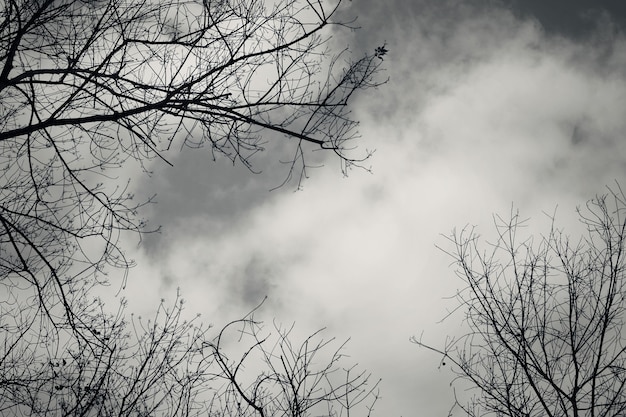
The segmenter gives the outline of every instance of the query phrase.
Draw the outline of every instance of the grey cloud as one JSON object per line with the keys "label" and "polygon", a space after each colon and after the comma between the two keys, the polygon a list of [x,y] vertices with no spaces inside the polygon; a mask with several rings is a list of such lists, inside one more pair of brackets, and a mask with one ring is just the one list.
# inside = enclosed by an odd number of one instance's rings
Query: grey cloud
{"label": "grey cloud", "polygon": [[620,0],[553,0],[549,1],[541,0],[509,0],[505,3],[522,17],[536,19],[548,33],[556,34],[580,40],[594,35],[596,31],[606,29],[601,27],[609,24],[614,26],[614,30],[623,31],[626,26],[626,3]]}
{"label": "grey cloud", "polygon": [[274,280],[276,265],[266,259],[264,259],[259,255],[255,255],[249,260],[239,277],[230,282],[235,294],[246,307],[253,307],[262,301],[265,296],[271,297],[273,293],[273,288],[275,287]]}
{"label": "grey cloud", "polygon": [[[361,15],[362,30],[356,33],[352,44],[371,49],[386,40],[391,53],[385,60],[393,80],[373,98],[368,96],[359,104],[379,117],[364,121],[366,137],[378,150],[374,163],[375,175],[362,182],[350,180],[353,197],[341,202],[348,193],[329,181],[294,198],[285,198],[293,189],[268,192],[283,171],[258,159],[266,172],[258,176],[224,162],[214,163],[206,151],[186,152],[175,160],[175,168],[158,170],[152,180],[158,184],[159,196],[153,219],[166,227],[163,245],[169,245],[172,277],[179,277],[191,270],[188,287],[195,294],[204,288],[201,307],[210,296],[219,310],[242,313],[267,296],[285,308],[268,309],[270,315],[284,313],[305,323],[327,325],[339,336],[355,335],[355,346],[349,351],[375,373],[385,372],[383,415],[406,415],[419,408],[425,416],[445,413],[448,408],[447,374],[441,384],[434,384],[428,372],[436,372],[438,358],[424,356],[406,341],[418,322],[417,332],[439,319],[444,312],[440,296],[454,294],[453,272],[446,269],[448,259],[433,254],[437,233],[467,222],[490,225],[492,211],[506,212],[512,201],[533,216],[563,201],[579,203],[611,182],[623,161],[622,83],[614,71],[598,77],[599,64],[590,50],[570,41],[548,36],[537,18],[516,19],[522,12],[492,1],[388,1],[352,0],[353,11]],[[184,258],[195,232],[197,249],[190,254],[197,259]],[[358,345],[370,334],[386,343]],[[247,223],[248,215],[263,204],[262,215]],[[291,254],[297,238],[306,244],[301,253]],[[406,351],[389,347],[393,336]],[[329,254],[326,247],[341,244],[341,250]],[[196,266],[198,253],[208,258]],[[301,294],[301,298],[291,302],[290,293]]]}
{"label": "grey cloud", "polygon": [[383,2],[376,0],[353,0],[343,12],[342,19],[358,16],[358,23],[363,29],[356,33],[354,40],[358,46],[368,45],[383,40],[385,34],[392,28],[409,26],[416,17],[420,19],[426,17],[431,26],[450,30],[455,23],[471,15],[487,14],[494,10],[503,9],[511,11],[520,19],[529,19],[537,21],[548,34],[555,34],[579,40],[592,36],[601,26],[611,22],[615,30],[623,31],[626,26],[626,3],[621,0],[454,0],[391,0]]}
{"label": "grey cloud", "polygon": [[162,226],[161,234],[147,235],[141,244],[148,253],[156,255],[163,246],[172,245],[171,241],[201,233],[217,235],[232,228],[234,223],[238,222],[257,207],[285,192],[293,192],[294,187],[289,185],[274,191],[270,191],[282,182],[287,174],[286,166],[280,163],[281,155],[279,150],[271,149],[254,157],[252,171],[239,162],[234,163],[223,157],[213,158],[209,149],[184,149],[178,153],[172,152],[168,159],[174,166],[156,163],[152,175],[138,178],[135,187],[141,195],[148,196],[156,193],[155,203],[146,207],[143,213],[153,227]]}
{"label": "grey cloud", "polygon": [[[228,314],[241,315],[251,311],[262,303],[264,304],[263,311],[272,311],[275,315],[281,308],[282,302],[280,293],[277,289],[277,282],[285,278],[281,274],[281,268],[276,259],[268,258],[259,253],[244,253],[240,264],[232,265],[232,269],[223,278],[223,286],[215,293],[220,295],[213,300],[221,312]],[[207,276],[202,279],[214,280],[212,276]],[[219,285],[217,281],[213,284]],[[217,290],[217,286],[212,289]]]}

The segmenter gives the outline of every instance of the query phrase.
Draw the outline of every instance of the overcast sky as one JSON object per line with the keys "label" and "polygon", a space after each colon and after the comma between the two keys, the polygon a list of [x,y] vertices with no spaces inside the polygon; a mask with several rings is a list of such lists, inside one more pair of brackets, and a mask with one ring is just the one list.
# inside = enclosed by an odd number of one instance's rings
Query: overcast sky
{"label": "overcast sky", "polygon": [[224,161],[212,162],[208,152],[189,151],[169,156],[175,167],[155,166],[153,176],[134,183],[139,190],[158,193],[157,204],[144,213],[152,223],[163,225],[163,232],[146,240],[133,254],[140,265],[131,271],[127,293],[132,310],[155,305],[161,296],[172,299],[178,286],[188,301],[188,311],[201,312],[207,321],[217,324],[240,316],[266,296],[270,297],[261,314],[266,318],[295,324],[302,335],[326,326],[328,337],[352,338],[346,353],[382,380],[382,398],[377,407],[379,416],[445,416],[451,404],[450,373],[438,369],[440,358],[409,343],[409,337],[424,332],[424,338],[436,345],[444,343],[445,335],[463,331],[458,320],[436,324],[454,304],[444,299],[462,285],[449,266],[450,259],[435,247],[454,228],[470,224],[489,234],[493,213],[508,213],[512,204],[538,225],[546,225],[542,212],[556,212],[565,227],[574,217],[574,208],[618,179],[626,185],[626,43],[623,32],[626,13],[622,1],[352,0],[345,13],[359,16],[361,31],[338,38],[358,50],[386,43],[390,54],[384,58],[390,83],[375,92],[361,96],[355,111],[362,124],[362,148],[377,149],[372,159],[373,174],[357,171],[343,179],[337,162],[330,157],[324,168],[314,170],[300,193],[289,187],[269,193],[286,172],[268,155],[256,160],[263,173],[257,176]]}

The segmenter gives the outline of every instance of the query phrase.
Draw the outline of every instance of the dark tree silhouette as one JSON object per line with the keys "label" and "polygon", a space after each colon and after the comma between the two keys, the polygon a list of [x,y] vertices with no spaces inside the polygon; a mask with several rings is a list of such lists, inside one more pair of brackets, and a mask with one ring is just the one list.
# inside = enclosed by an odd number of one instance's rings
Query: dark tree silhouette
{"label": "dark tree silhouette", "polygon": [[[119,245],[121,235],[149,231],[138,210],[151,200],[136,202],[126,179],[131,165],[148,169],[152,160],[167,162],[168,152],[181,146],[202,147],[253,169],[252,156],[268,147],[279,159],[286,153],[291,156],[286,176],[298,182],[306,175],[308,153],[316,149],[334,153],[346,170],[366,160],[368,152],[357,155],[352,150],[357,125],[347,106],[356,91],[380,85],[374,78],[380,63],[375,52],[352,61],[348,49],[333,54],[330,42],[332,29],[350,28],[350,23],[334,21],[342,0],[333,5],[317,0],[4,0],[0,5],[0,327],[3,343],[0,349],[0,413],[76,415],[149,415],[153,409],[165,415],[193,415],[191,393],[206,375],[193,367],[203,367],[193,343],[200,335],[187,323],[179,323],[177,309],[160,312],[163,321],[139,331],[126,321],[123,309],[111,315],[93,291],[108,282],[107,272],[116,266],[125,271],[132,265]],[[214,363],[222,352],[215,348],[209,362]]]}
{"label": "dark tree silhouette", "polygon": [[252,314],[228,324],[211,338],[210,329],[199,324],[199,317],[188,322],[183,319],[183,301],[178,297],[171,307],[162,301],[154,318],[147,320],[132,316],[126,321],[123,304],[114,315],[106,314],[102,304],[97,302],[90,317],[91,340],[78,339],[70,332],[47,328],[34,333],[38,339],[9,338],[0,353],[0,411],[2,415],[59,416],[155,416],[180,417],[203,416],[280,416],[301,417],[315,415],[341,416],[356,412],[360,415],[369,416],[378,397],[378,382],[371,383],[369,374],[355,371],[355,366],[343,368],[343,344],[333,348],[334,340],[323,340],[318,331],[297,345],[289,338],[291,330],[275,326],[275,335],[265,331]]}
{"label": "dark tree silhouette", "polygon": [[578,211],[580,220],[586,228],[586,234],[579,239],[573,239],[555,227],[555,220],[552,216],[552,228],[538,238],[520,238],[525,223],[516,212],[507,220],[496,218],[497,242],[481,250],[478,235],[472,230],[464,230],[449,237],[453,247],[449,253],[454,259],[466,287],[458,293],[459,309],[464,310],[468,331],[465,336],[449,339],[443,348],[436,348],[413,338],[416,344],[441,354],[457,375],[459,385],[475,395],[457,397],[457,404],[467,415],[524,417],[547,416],[603,417],[624,415],[626,411],[626,335],[624,331],[626,316],[626,198],[618,185],[606,195],[596,197]]}
{"label": "dark tree silhouette", "polygon": [[170,147],[209,146],[213,152],[252,167],[251,157],[269,142],[283,141],[282,150],[291,146],[293,156],[288,175],[305,176],[307,148],[334,151],[346,169],[362,160],[350,156],[349,144],[356,136],[356,125],[346,106],[356,91],[377,85],[373,78],[379,65],[374,53],[350,63],[347,50],[333,56],[328,46],[330,28],[347,26],[332,20],[341,3],[329,8],[321,1],[282,0],[275,2],[248,0],[6,0],[0,11],[0,266],[0,277],[7,288],[19,287],[24,297],[56,326],[70,326],[77,330],[85,328],[80,311],[84,294],[107,277],[102,273],[107,265],[130,266],[117,244],[121,233],[147,231],[138,211],[145,202],[135,202],[126,182],[118,180],[120,169],[132,162],[142,164],[155,158],[166,159]]}

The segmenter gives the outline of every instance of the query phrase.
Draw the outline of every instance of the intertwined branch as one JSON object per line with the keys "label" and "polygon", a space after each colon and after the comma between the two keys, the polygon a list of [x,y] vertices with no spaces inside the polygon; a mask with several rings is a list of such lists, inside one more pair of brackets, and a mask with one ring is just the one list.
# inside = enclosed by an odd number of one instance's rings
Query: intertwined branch
{"label": "intertwined branch", "polygon": [[56,327],[82,328],[79,296],[106,281],[107,264],[126,268],[132,265],[117,242],[125,232],[150,232],[138,211],[147,201],[135,202],[128,181],[122,178],[137,164],[145,166],[154,158],[166,161],[169,149],[175,146],[208,146],[212,151],[252,168],[252,156],[268,146],[280,154],[292,153],[287,176],[306,176],[306,151],[316,148],[336,153],[346,169],[369,155],[353,156],[350,143],[357,135],[357,122],[351,119],[347,105],[356,91],[378,85],[374,78],[380,63],[376,52],[351,62],[348,51],[330,53],[328,28],[347,25],[332,20],[341,4],[329,7],[323,1],[197,0],[5,0],[0,7],[0,285],[21,287],[34,307]]}
{"label": "intertwined branch", "polygon": [[[230,323],[222,329],[217,338],[207,345],[220,369],[218,378],[225,382],[215,403],[218,411],[227,410],[230,415],[269,417],[273,416],[302,417],[313,415],[322,415],[335,417],[348,416],[353,412],[369,417],[379,396],[378,391],[379,380],[371,384],[369,374],[356,371],[356,364],[349,368],[343,368],[339,365],[344,359],[343,350],[347,342],[328,352],[335,340],[324,340],[320,338],[321,330],[305,338],[301,345],[294,345],[292,332],[293,328],[285,329],[275,325],[277,336],[272,339],[268,334],[261,335],[263,328],[250,317]],[[234,358],[224,355],[223,343],[234,330],[240,339],[249,339],[255,342]],[[236,409],[228,409],[234,405]]]}
{"label": "intertwined branch", "polygon": [[21,343],[20,349],[0,348],[0,411],[2,415],[135,417],[140,416],[187,417],[197,416],[266,417],[303,417],[312,415],[349,416],[351,412],[369,416],[378,397],[378,382],[370,385],[370,375],[355,371],[356,364],[345,370],[342,366],[346,359],[342,353],[345,343],[336,348],[332,340],[322,340],[319,331],[306,338],[301,345],[294,345],[288,333],[277,327],[274,335],[264,330],[263,326],[250,315],[225,326],[212,337],[211,328],[201,325],[199,316],[189,320],[184,320],[184,301],[178,296],[172,305],[162,301],[154,317],[148,319],[126,315],[124,302],[115,314],[107,314],[104,304],[96,303],[90,310],[90,321],[86,324],[91,340],[78,339],[70,332],[47,334],[46,329],[35,333],[39,339],[6,340]]}
{"label": "intertwined branch", "polygon": [[439,353],[451,364],[458,377],[476,390],[473,399],[457,403],[469,415],[486,415],[520,417],[537,416],[618,416],[626,412],[626,335],[623,330],[626,318],[626,215],[626,198],[619,188],[589,202],[584,209],[579,210],[579,217],[588,234],[575,241],[554,226],[540,239],[519,239],[523,223],[516,212],[507,221],[497,217],[498,239],[490,251],[483,251],[474,232],[465,230],[449,238],[454,247],[449,253],[454,259],[466,288],[458,293],[459,309],[464,310],[469,331],[465,336],[449,339],[444,348],[435,348],[414,338],[417,344]]}
{"label": "intertwined branch", "polygon": [[[181,306],[161,307],[154,322],[128,319],[123,307],[113,314],[96,295],[112,265],[127,270],[132,264],[118,243],[124,234],[150,232],[139,213],[146,201],[135,202],[128,176],[139,168],[148,171],[153,160],[166,163],[171,148],[207,146],[213,152],[253,169],[252,156],[268,147],[278,160],[289,154],[287,176],[300,180],[306,175],[308,151],[321,150],[336,154],[345,170],[369,157],[366,150],[360,156],[351,150],[357,126],[347,107],[356,92],[379,84],[374,78],[382,60],[380,50],[352,61],[349,51],[331,52],[330,29],[350,26],[334,20],[342,0],[333,5],[321,0],[8,0],[0,2],[0,341],[0,415],[128,416],[190,416],[233,411],[232,395],[253,399],[248,409],[269,413],[258,401],[273,401],[272,414],[288,410],[295,416],[321,402],[343,401],[337,410],[361,400],[362,373],[322,392],[317,390],[332,367],[323,368],[311,379],[312,364],[298,362],[300,354],[306,361],[326,345],[316,345],[295,353],[282,334],[285,358],[294,361],[280,369],[273,352],[256,338],[259,325],[248,319],[240,321],[254,340],[253,348],[264,354],[274,386],[260,382],[253,397],[232,371],[223,350],[206,337],[206,330],[181,319]],[[313,380],[315,391],[299,391],[290,384]],[[226,392],[213,389],[212,382],[221,382],[228,381]],[[219,411],[210,404],[218,400],[227,404]],[[337,353],[329,363],[334,366],[341,356]]]}

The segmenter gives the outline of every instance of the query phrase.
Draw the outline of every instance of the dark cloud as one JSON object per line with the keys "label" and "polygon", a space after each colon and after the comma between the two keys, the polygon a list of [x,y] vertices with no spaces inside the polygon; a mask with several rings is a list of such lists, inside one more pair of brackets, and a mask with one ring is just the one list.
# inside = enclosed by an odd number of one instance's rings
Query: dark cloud
{"label": "dark cloud", "polygon": [[140,197],[145,198],[156,193],[155,203],[146,207],[142,214],[149,222],[151,228],[162,227],[161,234],[146,235],[142,243],[143,248],[153,255],[158,255],[159,249],[171,245],[173,240],[183,237],[193,236],[199,233],[218,235],[222,232],[232,229],[233,225],[259,206],[283,193],[292,193],[297,187],[292,182],[278,188],[288,175],[289,165],[280,161],[289,161],[290,156],[284,146],[268,146],[267,150],[257,153],[251,160],[253,165],[251,170],[238,161],[234,163],[223,156],[213,157],[210,149],[194,149],[184,148],[179,152],[171,152],[167,159],[173,166],[157,162],[150,176],[136,178],[135,187]]}
{"label": "dark cloud", "polygon": [[[149,218],[151,223],[168,226],[177,223],[181,220],[207,214],[219,221],[227,223],[242,212],[258,204],[269,197],[269,187],[263,183],[266,179],[263,173],[255,174],[240,164],[234,164],[223,157],[214,161],[208,149],[189,150],[185,149],[171,158],[172,166],[160,164],[149,178],[144,178],[139,187],[146,193],[157,192],[156,203],[149,208]],[[245,202],[239,200],[245,195]]]}
{"label": "dark cloud", "polygon": [[341,13],[339,18],[345,21],[358,17],[357,24],[362,29],[353,33],[350,43],[354,50],[372,50],[382,42],[391,41],[390,56],[401,54],[405,52],[394,48],[395,44],[401,44],[401,39],[394,39],[394,33],[401,29],[410,34],[417,24],[423,30],[430,31],[436,36],[445,36],[446,32],[452,32],[456,24],[471,16],[489,14],[494,11],[508,11],[521,20],[536,21],[547,34],[563,36],[577,40],[594,37],[600,32],[604,37],[609,33],[612,37],[618,32],[624,32],[626,28],[626,2],[622,0],[391,0],[382,2],[378,0],[353,0]]}
{"label": "dark cloud", "polygon": [[239,277],[230,281],[232,288],[232,296],[247,308],[252,308],[260,303],[264,298],[273,296],[273,289],[275,286],[273,280],[277,266],[274,262],[264,259],[262,255],[254,255],[248,262]]}
{"label": "dark cloud", "polygon": [[593,36],[596,31],[605,31],[610,26],[615,30],[623,31],[626,26],[626,2],[621,0],[507,0],[506,5],[512,8],[514,12],[522,17],[536,19],[547,32],[577,39]]}

